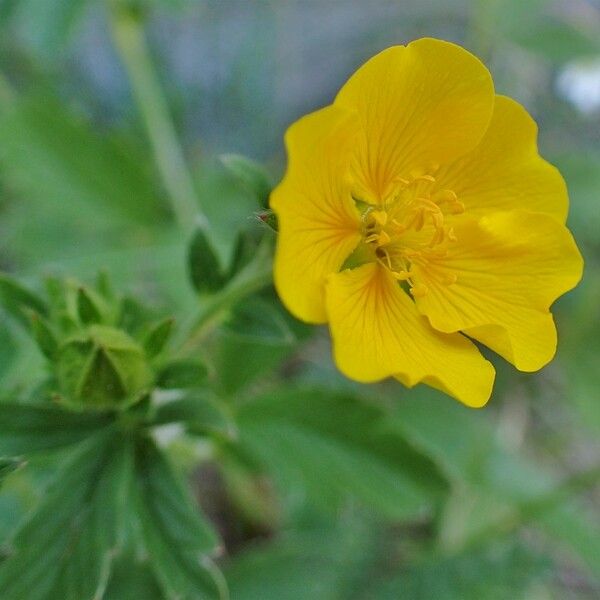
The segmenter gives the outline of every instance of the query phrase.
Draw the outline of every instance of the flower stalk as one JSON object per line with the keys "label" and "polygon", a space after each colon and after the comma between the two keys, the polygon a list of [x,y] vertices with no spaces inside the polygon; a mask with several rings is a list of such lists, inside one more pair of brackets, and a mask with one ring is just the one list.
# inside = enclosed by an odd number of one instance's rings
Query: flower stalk
{"label": "flower stalk", "polygon": [[187,166],[182,148],[179,143],[168,107],[150,56],[140,16],[115,1],[112,6],[110,23],[114,42],[127,73],[135,100],[145,125],[152,147],[158,169],[172,206],[177,221],[182,230],[189,234],[195,226],[206,224],[206,218],[201,211],[195,191],[193,181]]}

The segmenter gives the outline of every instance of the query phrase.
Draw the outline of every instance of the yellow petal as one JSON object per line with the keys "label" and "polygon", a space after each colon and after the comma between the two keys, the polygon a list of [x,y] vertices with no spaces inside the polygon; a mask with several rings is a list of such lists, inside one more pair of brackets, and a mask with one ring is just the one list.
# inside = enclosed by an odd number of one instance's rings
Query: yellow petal
{"label": "yellow petal", "polygon": [[[582,259],[569,231],[552,216],[524,211],[510,211],[483,217],[478,220],[466,219],[456,222],[455,229],[458,242],[449,245],[447,256],[432,259],[427,265],[413,267],[414,278],[428,287],[428,293],[416,300],[417,308],[429,318],[431,325],[438,330],[445,332],[463,331],[486,344],[521,370],[532,371],[539,369],[552,359],[556,346],[556,332],[549,308],[555,299],[576,285],[582,274]],[[456,282],[450,285],[444,284],[451,275],[456,277]]]}
{"label": "yellow petal", "polygon": [[396,46],[383,51],[364,64],[341,89],[334,104],[357,110],[363,130],[357,142],[357,155],[353,170],[356,194],[366,201],[376,203],[390,192],[398,178],[407,178],[416,173],[420,174],[436,165],[453,160],[474,148],[482,138],[491,118],[494,100],[493,84],[488,70],[477,58],[462,48],[451,43],[432,39],[420,39],[405,46]]}
{"label": "yellow petal", "polygon": [[282,301],[293,314],[303,320],[316,323],[325,322],[324,287],[325,278],[329,273],[337,272],[361,239],[359,214],[351,197],[348,172],[358,124],[352,114],[338,107],[329,106],[299,120],[288,129],[285,140],[288,154],[288,169],[283,180],[272,193],[270,203],[278,218],[278,235],[274,271],[275,284]]}
{"label": "yellow petal", "polygon": [[537,146],[537,125],[523,107],[516,102],[504,96],[496,96],[493,115],[489,128],[479,145],[467,155],[449,165],[442,167],[435,175],[437,189],[452,189],[464,205],[469,216],[480,216],[492,212],[519,209],[551,214],[564,223],[567,214],[568,196],[564,181],[557,169],[539,156]]}
{"label": "yellow petal", "polygon": [[408,387],[424,382],[445,392],[469,406],[478,407],[484,405],[489,398],[494,380],[494,368],[481,355],[473,343],[460,334],[443,334],[432,329],[425,318],[418,314],[414,304],[387,270],[373,262],[354,269],[331,275],[328,279],[326,289],[327,310],[334,346],[334,355],[338,368],[347,376],[360,382],[372,382],[393,375]]}

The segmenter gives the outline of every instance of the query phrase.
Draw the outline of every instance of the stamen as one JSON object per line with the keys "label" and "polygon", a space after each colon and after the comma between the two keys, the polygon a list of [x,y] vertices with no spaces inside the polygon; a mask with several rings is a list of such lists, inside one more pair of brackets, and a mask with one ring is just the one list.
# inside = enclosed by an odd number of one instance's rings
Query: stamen
{"label": "stamen", "polygon": [[427,286],[421,283],[414,284],[416,285],[411,286],[410,291],[413,297],[417,298],[426,296],[428,294],[429,290]]}

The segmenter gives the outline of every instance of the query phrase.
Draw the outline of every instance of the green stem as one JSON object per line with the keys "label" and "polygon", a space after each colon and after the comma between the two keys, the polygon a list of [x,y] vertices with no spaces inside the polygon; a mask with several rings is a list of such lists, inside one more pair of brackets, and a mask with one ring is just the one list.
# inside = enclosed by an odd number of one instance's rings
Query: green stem
{"label": "green stem", "polygon": [[12,86],[8,80],[3,73],[0,73],[0,109],[4,110],[10,107],[15,99],[15,92]]}
{"label": "green stem", "polygon": [[186,233],[190,233],[197,224],[206,224],[206,219],[200,209],[194,189],[194,185],[186,164],[183,152],[179,144],[167,104],[151,60],[140,18],[118,2],[114,2],[111,11],[111,28],[116,47],[127,72],[135,99],[145,124],[155,157],[156,163],[172,205],[177,220],[180,226]]}
{"label": "green stem", "polygon": [[221,322],[231,308],[245,298],[265,287],[272,281],[272,268],[270,244],[264,243],[259,247],[253,261],[249,264],[220,291],[208,299],[195,318],[187,336],[181,347],[181,353],[186,354],[198,347],[208,332]]}

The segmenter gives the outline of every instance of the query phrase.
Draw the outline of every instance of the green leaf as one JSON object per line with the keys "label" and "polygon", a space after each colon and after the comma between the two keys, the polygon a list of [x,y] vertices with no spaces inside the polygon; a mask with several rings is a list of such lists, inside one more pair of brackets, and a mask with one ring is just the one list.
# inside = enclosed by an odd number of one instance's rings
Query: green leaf
{"label": "green leaf", "polygon": [[102,600],[164,600],[164,596],[147,560],[140,562],[132,557],[127,557],[128,560],[123,559],[115,561],[112,572],[110,581]]}
{"label": "green leaf", "polygon": [[203,362],[197,359],[176,359],[168,362],[161,367],[157,375],[157,385],[162,388],[167,389],[183,389],[201,387],[206,381],[208,373],[206,366]]}
{"label": "green leaf", "polygon": [[548,560],[543,558],[522,544],[511,542],[509,543],[494,543],[470,552],[451,557],[432,559],[420,564],[412,565],[389,581],[376,587],[371,597],[375,600],[412,600],[416,599],[455,600],[505,600],[509,598],[529,598],[529,586],[549,576],[551,565]]}
{"label": "green leaf", "polygon": [[346,600],[350,598],[371,598],[371,596],[357,596],[354,584],[357,576],[361,576],[373,560],[373,556],[378,550],[375,539],[377,528],[368,529],[356,519],[345,518],[340,522],[320,527],[312,525],[304,528],[281,532],[271,542],[258,544],[233,556],[225,571],[232,599],[239,600],[264,600],[268,599],[287,600]]}
{"label": "green leaf", "polygon": [[189,249],[188,262],[190,277],[194,288],[199,294],[213,293],[219,290],[227,283],[221,265],[204,228],[198,228],[194,234]]}
{"label": "green leaf", "polygon": [[388,434],[382,429],[388,416],[385,411],[374,405],[364,403],[354,397],[321,390],[286,391],[282,390],[251,400],[243,405],[238,413],[239,443],[241,448],[252,455],[273,473],[280,485],[280,489],[292,494],[300,488],[322,508],[333,510],[353,496],[391,519],[406,519],[424,515],[445,489],[445,482],[431,462],[410,448],[401,436]]}
{"label": "green leaf", "polygon": [[181,398],[159,405],[152,421],[152,425],[159,425],[178,422],[184,424],[187,430],[194,434],[217,433],[231,437],[235,435],[235,425],[231,416],[227,414],[226,407],[206,394],[199,391],[195,391]]}
{"label": "green leaf", "polygon": [[127,442],[112,434],[104,433],[89,440],[77,450],[63,466],[49,486],[40,503],[15,533],[10,543],[9,557],[0,565],[0,586],[4,600],[52,600],[59,598],[66,600],[91,600],[101,597],[108,581],[112,558],[119,545],[119,538],[132,468],[132,454]]}
{"label": "green leaf", "polygon": [[46,316],[48,311],[46,304],[42,299],[19,283],[9,275],[4,273],[0,273],[0,301],[7,312],[16,318],[25,326],[29,328],[29,318],[26,311],[29,310],[40,314]]}
{"label": "green leaf", "polygon": [[110,423],[112,418],[108,415],[73,412],[50,406],[46,407],[11,403],[0,403],[0,454],[9,455],[25,455],[31,452],[49,450],[66,446],[82,441]]}
{"label": "green leaf", "polygon": [[[438,464],[441,470],[457,485],[468,486],[463,492],[465,498],[483,500],[472,510],[490,518],[480,519],[480,531],[474,531],[470,517],[465,519],[465,532],[453,531],[453,537],[465,544],[495,536],[502,537],[529,523],[537,525],[542,531],[565,542],[565,547],[595,574],[600,574],[600,529],[583,509],[572,510],[571,504],[576,496],[582,492],[581,484],[564,488],[556,476],[537,465],[504,449],[497,440],[489,423],[482,415],[456,403],[449,402],[447,398],[415,390],[411,396],[396,406],[395,417],[386,420],[386,428],[390,431],[398,432]],[[455,511],[452,516],[454,530],[458,524]],[[490,502],[493,498],[493,512]]]}
{"label": "green leaf", "polygon": [[171,316],[153,324],[149,329],[143,340],[143,346],[148,357],[152,358],[156,356],[162,351],[169,340],[173,330],[174,320]]}
{"label": "green leaf", "polygon": [[224,154],[219,157],[229,172],[233,174],[237,182],[256,199],[258,205],[263,208],[268,208],[269,196],[273,186],[268,173],[262,165],[244,156],[233,154]]}
{"label": "green leaf", "polygon": [[223,580],[210,557],[218,548],[218,539],[212,528],[204,518],[187,490],[173,471],[165,456],[150,439],[145,439],[138,444],[136,463],[137,485],[137,515],[143,540],[153,569],[166,597],[170,599],[192,600],[224,598]]}
{"label": "green leaf", "polygon": [[54,207],[55,213],[64,216],[65,209],[76,210],[80,227],[88,223],[88,234],[98,236],[98,227],[109,222],[114,226],[115,220],[130,219],[130,225],[141,223],[149,226],[161,221],[164,212],[162,200],[157,194],[157,188],[143,161],[137,159],[135,150],[112,138],[98,136],[86,122],[71,113],[52,96],[41,95],[18,101],[13,109],[0,117],[0,162],[5,180],[26,199],[27,210]]}
{"label": "green leaf", "polygon": [[286,359],[297,347],[300,339],[306,332],[302,326],[297,327],[290,316],[283,311],[280,305],[257,298],[251,298],[235,308],[230,318],[215,338],[214,348],[211,353],[219,391],[226,395],[231,395],[247,386],[260,377],[265,377]]}
{"label": "green leaf", "polygon": [[24,461],[20,458],[0,457],[0,488],[5,477],[18,469],[24,465]]}

